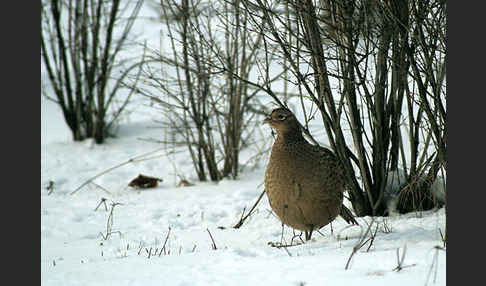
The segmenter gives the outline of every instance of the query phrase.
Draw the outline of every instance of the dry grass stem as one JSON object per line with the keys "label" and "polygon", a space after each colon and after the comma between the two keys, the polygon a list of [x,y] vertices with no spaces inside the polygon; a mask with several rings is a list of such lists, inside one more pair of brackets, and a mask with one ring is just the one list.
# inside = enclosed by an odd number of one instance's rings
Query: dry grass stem
{"label": "dry grass stem", "polygon": [[110,195],[112,195],[112,193],[105,188],[100,185],[95,183],[96,182],[91,181],[93,182],[89,182],[92,184],[96,187],[100,189],[106,193]]}
{"label": "dry grass stem", "polygon": [[399,249],[398,247],[396,252],[397,262],[397,266],[392,270],[398,272],[405,268],[414,266],[417,264],[405,265],[403,264],[404,262],[405,257],[407,248],[406,249],[406,244],[403,249],[402,256],[400,257]]}
{"label": "dry grass stem", "polygon": [[445,248],[438,246],[436,246],[434,247],[435,251],[434,256],[428,273],[426,278],[425,285],[426,286],[427,286],[429,280],[432,273],[433,270],[434,272],[434,277],[433,281],[434,285],[436,282],[438,267],[438,258],[439,252],[440,250],[445,251]]}
{"label": "dry grass stem", "polygon": [[166,153],[154,156],[148,156],[165,149],[165,147],[162,147],[135,157],[131,158],[128,160],[124,162],[109,168],[101,172],[87,180],[72,192],[69,194],[73,195],[79,191],[81,189],[88,184],[93,182],[96,178],[100,177],[116,169],[131,163],[141,162],[142,161],[151,160],[156,158],[165,157],[171,154],[176,153],[176,151],[164,152]]}
{"label": "dry grass stem", "polygon": [[108,238],[114,233],[118,233],[121,237],[121,232],[119,231],[112,231],[113,221],[113,214],[114,208],[118,205],[123,205],[120,203],[115,203],[115,202],[111,204],[111,206],[110,213],[107,220],[106,229],[106,234],[104,234],[100,232],[101,235],[104,240],[108,240]]}

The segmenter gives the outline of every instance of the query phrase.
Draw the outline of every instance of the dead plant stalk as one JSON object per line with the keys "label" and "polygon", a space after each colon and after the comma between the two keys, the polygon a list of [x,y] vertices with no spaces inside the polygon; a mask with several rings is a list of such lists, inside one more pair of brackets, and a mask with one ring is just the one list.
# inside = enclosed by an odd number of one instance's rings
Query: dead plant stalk
{"label": "dead plant stalk", "polygon": [[373,217],[366,230],[364,234],[365,235],[361,235],[359,240],[357,244],[354,246],[351,254],[349,257],[345,267],[345,270],[348,270],[351,260],[355,253],[365,245],[373,238],[371,237],[367,239],[366,240],[367,237],[375,220],[375,218]]}

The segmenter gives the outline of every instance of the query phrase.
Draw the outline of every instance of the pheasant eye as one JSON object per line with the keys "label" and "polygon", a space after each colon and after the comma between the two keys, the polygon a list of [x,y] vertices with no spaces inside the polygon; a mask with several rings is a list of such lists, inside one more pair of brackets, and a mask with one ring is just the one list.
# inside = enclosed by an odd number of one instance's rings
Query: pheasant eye
{"label": "pheasant eye", "polygon": [[278,115],[277,119],[278,117],[278,120],[282,121],[286,119],[286,116],[284,115]]}

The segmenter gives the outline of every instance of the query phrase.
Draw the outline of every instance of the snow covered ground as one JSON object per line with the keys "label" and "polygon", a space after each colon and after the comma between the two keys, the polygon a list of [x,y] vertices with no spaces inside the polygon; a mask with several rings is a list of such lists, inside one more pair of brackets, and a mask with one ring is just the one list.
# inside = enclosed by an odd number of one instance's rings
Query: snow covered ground
{"label": "snow covered ground", "polygon": [[[262,192],[263,177],[268,154],[246,164],[238,180],[224,180],[218,184],[197,182],[186,149],[163,149],[164,145],[143,139],[163,139],[163,134],[154,121],[160,115],[143,104],[130,105],[128,114],[123,118],[116,138],[108,138],[106,144],[96,145],[90,140],[73,143],[58,106],[42,98],[41,106],[41,285],[50,285],[254,285],[446,285],[446,251],[436,248],[444,246],[441,237],[446,224],[445,209],[375,219],[376,236],[371,245],[369,241],[353,255],[346,271],[345,266],[370,221],[370,217],[359,218],[360,226],[350,227],[340,218],[321,230],[322,235],[316,232],[311,241],[302,245],[285,248],[270,247],[269,242],[280,242],[282,229],[279,221],[271,212],[266,195],[259,203],[253,215],[238,229],[232,228],[240,219],[243,209],[249,210]],[[139,190],[127,186],[129,182],[140,174],[157,177],[164,179],[155,189]],[[101,176],[72,195],[73,191],[87,180],[103,171],[144,154],[147,160],[128,163]],[[148,30],[149,24],[138,29],[138,34],[158,45],[159,26]],[[189,179],[195,186],[178,188],[179,176]],[[262,134],[266,134],[268,148],[272,142],[269,126],[261,126]],[[288,244],[294,235],[291,229],[285,227],[283,237]],[[401,269],[397,271],[397,251],[405,254]],[[241,161],[247,162],[251,152],[242,152]],[[141,14],[153,16],[145,7]],[[111,228],[111,234],[107,236],[107,223]],[[52,183],[52,191],[45,189]]]}
{"label": "snow covered ground", "polygon": [[[238,222],[244,208],[249,209],[261,193],[266,156],[253,168],[246,168],[238,180],[224,180],[218,184],[196,182],[187,153],[183,152],[166,155],[170,150],[163,149],[147,156],[156,158],[127,164],[101,176],[72,195],[70,193],[88,179],[105,170],[138,156],[163,147],[161,144],[144,140],[148,138],[161,138],[161,132],[152,121],[154,114],[147,114],[143,105],[135,109],[120,126],[117,138],[109,138],[105,145],[96,145],[91,141],[73,142],[56,105],[43,99],[41,105],[41,278],[43,285],[297,285],[446,285],[446,251],[434,248],[443,245],[440,232],[444,233],[446,216],[444,209],[376,219],[378,229],[371,247],[369,242],[354,254],[347,271],[345,265],[371,217],[358,218],[361,226],[348,227],[341,217],[334,221],[331,228],[327,226],[321,230],[322,235],[315,233],[311,242],[302,245],[285,248],[269,247],[268,242],[281,242],[281,224],[271,212],[265,195],[255,211],[240,229],[231,228]],[[153,189],[137,190],[127,186],[128,182],[140,174],[163,178],[163,182]],[[185,177],[196,186],[176,188],[179,179],[175,173]],[[105,241],[112,203],[121,203],[113,208],[111,234]],[[401,255],[406,247],[402,270],[397,271],[397,248]],[[285,227],[283,238],[289,243],[293,236],[292,230]],[[51,194],[46,188],[51,180],[54,186]],[[262,126],[264,132],[270,136],[269,126]],[[106,206],[99,203],[106,198]]]}

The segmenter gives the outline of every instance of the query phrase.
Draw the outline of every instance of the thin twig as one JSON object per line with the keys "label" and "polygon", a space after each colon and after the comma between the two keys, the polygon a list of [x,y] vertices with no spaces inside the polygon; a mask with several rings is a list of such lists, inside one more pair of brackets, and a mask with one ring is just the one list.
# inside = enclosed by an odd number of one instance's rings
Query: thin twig
{"label": "thin twig", "polygon": [[152,251],[152,247],[150,247],[150,250],[146,250],[148,249],[145,250],[148,252],[148,257],[146,258],[150,259]]}
{"label": "thin twig", "polygon": [[293,236],[291,240],[291,244],[293,244],[293,240],[296,238],[299,238],[301,242],[301,244],[304,244],[305,243],[303,239],[302,240],[302,236],[303,232],[300,232],[300,234],[295,234],[295,230],[293,230]]}
{"label": "thin twig", "polygon": [[283,244],[284,236],[283,238],[284,230],[284,224],[282,221],[281,226],[282,227],[281,230],[282,228],[281,233],[281,238],[280,243]]}
{"label": "thin twig", "polygon": [[440,228],[439,227],[439,232],[441,237],[442,243],[443,241],[443,248],[447,247],[446,246],[446,236],[444,235],[443,234]]}
{"label": "thin twig", "polygon": [[322,236],[325,237],[325,235],[318,229],[314,230]]}
{"label": "thin twig", "polygon": [[305,244],[304,242],[293,244],[292,242],[289,244],[284,244],[276,242],[268,242],[268,245],[272,247],[279,248],[284,248],[297,246]]}
{"label": "thin twig", "polygon": [[242,226],[245,220],[251,215],[253,211],[260,201],[265,193],[265,188],[262,193],[260,195],[255,203],[246,216],[240,219],[240,221],[232,228],[236,228],[237,229]]}
{"label": "thin twig", "polygon": [[360,236],[360,240],[358,242],[353,248],[351,255],[349,257],[345,267],[345,269],[346,271],[349,267],[350,262],[355,253],[365,245],[370,239],[365,240],[369,233],[372,225],[374,222],[375,218],[373,217],[369,225],[368,226],[364,235]]}
{"label": "thin twig", "polygon": [[207,227],[207,232],[208,232],[212,242],[212,248],[213,250],[217,250],[217,248],[213,238],[208,228]]}
{"label": "thin twig", "polygon": [[373,244],[374,241],[377,233],[378,227],[378,226],[377,224],[374,232],[371,236],[370,241],[370,243],[366,251],[367,252],[368,252]]}
{"label": "thin twig", "polygon": [[143,243],[144,242],[140,241],[139,250],[137,254],[140,255],[141,250],[142,252],[143,247]]}
{"label": "thin twig", "polygon": [[168,229],[168,232],[165,239],[163,246],[160,251],[159,253],[159,257],[162,253],[163,250],[164,252],[164,256],[166,253],[166,244],[168,240],[171,230],[170,226]]}
{"label": "thin twig", "polygon": [[287,248],[287,246],[282,246],[283,249],[284,247],[284,249],[291,258],[292,256],[290,252]]}
{"label": "thin twig", "polygon": [[106,200],[108,199],[104,198],[101,198],[101,200],[97,206],[94,210],[95,211],[98,209],[101,204],[104,204],[105,208],[105,211],[109,211],[108,210],[106,203]]}

